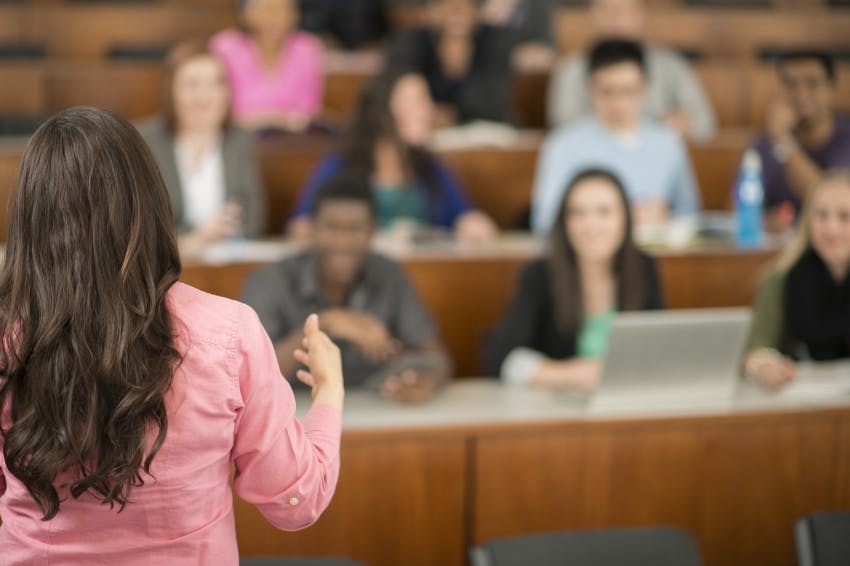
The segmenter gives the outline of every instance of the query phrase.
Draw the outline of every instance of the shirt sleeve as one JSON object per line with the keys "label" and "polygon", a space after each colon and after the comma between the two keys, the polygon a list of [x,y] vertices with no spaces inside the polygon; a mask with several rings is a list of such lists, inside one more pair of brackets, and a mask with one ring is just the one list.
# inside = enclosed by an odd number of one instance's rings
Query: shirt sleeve
{"label": "shirt sleeve", "polygon": [[280,373],[273,347],[254,313],[245,308],[239,330],[240,341],[238,383],[243,406],[237,411],[233,449],[231,456],[236,468],[234,486],[237,493],[244,500],[255,505],[269,522],[281,530],[298,530],[313,524],[330,503],[338,480],[340,461],[341,413],[337,408],[327,405],[315,405],[307,414],[302,424],[295,417],[295,400],[290,386]]}
{"label": "shirt sleeve", "polygon": [[322,107],[324,92],[324,72],[323,49],[321,42],[310,34],[300,32],[301,47],[297,57],[300,71],[297,83],[301,95],[299,99],[302,107],[295,109],[311,116],[318,114]]}
{"label": "shirt sleeve", "polygon": [[584,71],[581,61],[578,57],[572,57],[559,63],[552,74],[547,94],[547,118],[550,128],[560,127],[576,120],[587,114],[587,110],[583,104],[586,95]]}
{"label": "shirt sleeve", "polygon": [[328,180],[341,170],[342,164],[342,157],[338,155],[330,155],[325,157],[315,166],[301,190],[298,197],[292,217],[294,218],[311,216],[314,201],[320,187]]}
{"label": "shirt sleeve", "polygon": [[543,234],[549,231],[558,213],[558,208],[561,202],[566,184],[573,175],[574,164],[569,161],[571,153],[562,141],[558,131],[545,141],[541,149],[538,157],[532,194],[531,213],[531,227],[533,232],[537,234]]}
{"label": "shirt sleeve", "polygon": [[[524,268],[519,278],[518,288],[506,313],[499,326],[490,333],[486,341],[485,350],[485,370],[489,376],[504,376],[510,381],[528,381],[518,377],[514,379],[507,377],[508,373],[517,373],[509,369],[520,365],[526,368],[530,365],[528,352],[539,350],[538,339],[539,329],[542,324],[540,302],[545,294],[541,278],[545,276],[545,270],[538,264],[532,264]],[[507,357],[519,349],[527,353],[522,356],[523,363],[506,364]],[[518,373],[528,373],[526,370]]]}
{"label": "shirt sleeve", "polygon": [[772,272],[762,281],[755,300],[751,324],[747,341],[747,351],[763,348],[771,348],[779,350],[782,345],[782,338],[784,331],[783,300],[783,293],[784,277],[778,272]]}
{"label": "shirt sleeve", "polygon": [[393,329],[395,337],[408,347],[418,348],[437,340],[438,336],[436,325],[410,280],[400,267],[396,267],[397,272],[391,287],[398,290],[396,306],[397,314]]}
{"label": "shirt sleeve", "polygon": [[671,69],[675,86],[675,93],[676,101],[680,109],[684,111],[690,119],[691,125],[690,139],[703,140],[711,138],[716,132],[716,122],[714,112],[698,78],[693,72],[686,60],[676,54],[671,61]]}
{"label": "shirt sleeve", "polygon": [[670,190],[669,204],[674,214],[682,216],[696,214],[701,208],[701,198],[689,156],[683,142],[677,137],[675,144],[675,160],[677,167]]}
{"label": "shirt sleeve", "polygon": [[294,330],[293,323],[285,314],[284,309],[281,303],[287,292],[285,282],[279,278],[274,270],[278,268],[278,264],[265,267],[251,275],[246,282],[242,292],[242,301],[254,309],[262,325],[270,339],[275,342],[283,338]]}
{"label": "shirt sleeve", "polygon": [[434,167],[434,172],[438,186],[440,187],[442,204],[443,206],[436,223],[447,228],[452,228],[459,217],[473,208],[473,205],[466,193],[459,179],[449,167],[440,161],[436,161]]}
{"label": "shirt sleeve", "polygon": [[238,161],[228,166],[238,166],[240,170],[240,178],[243,186],[239,187],[240,197],[240,203],[243,208],[243,234],[251,239],[261,236],[265,230],[267,212],[265,191],[261,180],[259,159],[250,136],[241,133],[238,138],[237,147]]}

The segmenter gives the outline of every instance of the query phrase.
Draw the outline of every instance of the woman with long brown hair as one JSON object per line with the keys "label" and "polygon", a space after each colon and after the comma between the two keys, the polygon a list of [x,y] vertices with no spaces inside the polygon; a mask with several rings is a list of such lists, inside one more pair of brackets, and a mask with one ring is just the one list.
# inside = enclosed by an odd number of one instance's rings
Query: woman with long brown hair
{"label": "woman with long brown hair", "polygon": [[298,375],[313,386],[314,404],[301,425],[296,418],[293,393],[279,371],[274,350],[255,313],[245,305],[203,293],[179,282],[180,266],[167,191],[144,141],[129,123],[111,114],[90,108],[75,108],[51,118],[34,134],[25,152],[10,217],[6,251],[0,279],[0,447],[0,546],[3,564],[238,564],[229,475],[235,464],[235,490],[281,529],[300,529],[312,523],[329,503],[338,477],[340,422],[343,393],[339,351],[319,329],[316,316],[305,322],[306,339],[295,357],[312,370]]}
{"label": "woman with long brown hair", "polygon": [[590,169],[579,173],[569,184],[549,238],[549,247],[545,257],[528,265],[521,273],[517,293],[502,322],[487,342],[486,365],[487,374],[500,376],[507,381],[588,390],[594,389],[601,375],[601,358],[605,352],[610,324],[616,311],[656,309],[661,308],[661,294],[654,262],[638,250],[633,240],[631,212],[624,188],[619,179],[606,170]]}
{"label": "woman with long brown hair", "polygon": [[484,241],[494,239],[498,230],[491,219],[473,206],[456,176],[447,165],[429,150],[428,146],[433,130],[434,107],[424,77],[408,69],[392,68],[384,71],[370,81],[361,94],[340,152],[327,155],[317,165],[301,192],[289,228],[290,235],[306,239],[312,227],[310,217],[318,189],[326,182],[341,172],[350,172],[369,179],[377,207],[377,222],[380,229],[391,231],[401,223],[440,228],[452,231],[458,239],[468,241]]}

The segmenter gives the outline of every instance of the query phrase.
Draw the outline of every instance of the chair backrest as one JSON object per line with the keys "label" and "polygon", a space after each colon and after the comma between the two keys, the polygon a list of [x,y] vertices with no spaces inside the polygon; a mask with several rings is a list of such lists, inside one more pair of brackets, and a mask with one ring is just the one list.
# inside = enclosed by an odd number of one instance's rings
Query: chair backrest
{"label": "chair backrest", "polygon": [[345,558],[331,557],[241,557],[239,562],[240,566],[365,566],[360,562]]}
{"label": "chair backrest", "polygon": [[840,512],[819,513],[807,516],[798,520],[795,526],[795,536],[799,566],[845,566],[850,563],[850,512]]}
{"label": "chair backrest", "polygon": [[530,535],[493,541],[474,547],[470,551],[471,566],[562,566],[566,564],[574,564],[600,566],[626,566],[651,564],[655,566],[698,566],[702,564],[697,542],[691,534],[679,528],[659,527],[603,530],[580,532],[562,532]]}

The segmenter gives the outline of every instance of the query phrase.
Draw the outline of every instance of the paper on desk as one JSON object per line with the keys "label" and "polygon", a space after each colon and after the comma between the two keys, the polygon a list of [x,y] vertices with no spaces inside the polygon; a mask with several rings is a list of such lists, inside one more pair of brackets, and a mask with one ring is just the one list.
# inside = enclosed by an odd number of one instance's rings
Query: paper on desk
{"label": "paper on desk", "polygon": [[841,360],[841,362],[813,363],[801,363],[799,367],[799,378],[780,392],[781,397],[797,399],[827,400],[850,395],[850,363]]}
{"label": "paper on desk", "polygon": [[210,245],[203,251],[201,258],[203,262],[212,264],[221,265],[233,263],[265,263],[277,261],[294,252],[296,248],[295,244],[279,241],[258,241],[235,239],[225,241]]}

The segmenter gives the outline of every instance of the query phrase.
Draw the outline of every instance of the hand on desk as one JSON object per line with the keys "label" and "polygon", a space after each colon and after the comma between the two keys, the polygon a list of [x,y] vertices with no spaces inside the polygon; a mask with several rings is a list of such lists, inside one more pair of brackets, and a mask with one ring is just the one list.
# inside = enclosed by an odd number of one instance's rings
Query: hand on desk
{"label": "hand on desk", "polygon": [[456,237],[459,241],[477,243],[490,242],[498,237],[498,228],[490,217],[483,212],[475,210],[465,213],[456,220],[454,229]]}
{"label": "hand on desk", "polygon": [[412,370],[402,370],[401,374],[388,377],[383,383],[380,389],[382,396],[397,402],[412,404],[419,404],[431,399],[445,379],[441,372],[423,372]]}
{"label": "hand on desk", "polygon": [[761,385],[774,390],[780,388],[797,379],[799,370],[793,360],[772,349],[762,348],[750,352],[745,359],[744,368],[746,376],[752,379]]}
{"label": "hand on desk", "polygon": [[558,388],[566,388],[589,393],[595,390],[601,378],[602,370],[602,360],[595,358],[573,358],[564,361],[548,360],[543,362],[537,372],[532,378],[532,383],[536,385]]}
{"label": "hand on desk", "polygon": [[363,355],[370,361],[378,364],[383,363],[396,356],[403,350],[402,346],[391,334],[382,322],[368,313],[344,309],[328,309],[321,314],[321,321],[323,326],[329,334],[352,343],[360,349]]}

